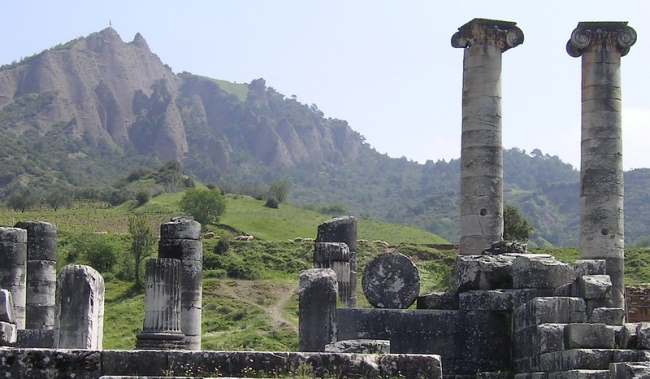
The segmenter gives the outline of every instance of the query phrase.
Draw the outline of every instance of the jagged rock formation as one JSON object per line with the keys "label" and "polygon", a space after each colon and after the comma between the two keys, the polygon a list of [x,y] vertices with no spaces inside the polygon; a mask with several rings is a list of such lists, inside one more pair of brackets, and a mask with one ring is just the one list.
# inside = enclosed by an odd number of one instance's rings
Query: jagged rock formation
{"label": "jagged rock formation", "polygon": [[29,117],[19,118],[13,126],[13,132],[19,133],[33,127],[43,134],[59,122],[65,124],[66,134],[98,144],[125,149],[130,142],[141,151],[153,151],[165,159],[181,159],[188,149],[183,127],[178,110],[174,105],[174,95],[178,90],[179,80],[148,47],[143,37],[138,34],[131,43],[124,43],[114,29],[109,28],[70,42],[62,46],[45,51],[12,68],[0,70],[0,110],[27,97],[37,96],[40,104]]}
{"label": "jagged rock formation", "polygon": [[69,42],[0,69],[0,125],[3,133],[11,133],[14,137],[29,136],[35,133],[42,136],[56,128],[62,129],[66,137],[83,144],[132,155],[137,154],[154,156],[161,160],[186,161],[199,172],[206,162],[207,169],[200,173],[204,177],[217,177],[225,171],[237,168],[243,156],[252,158],[254,163],[279,168],[293,167],[302,162],[320,163],[324,161],[338,162],[356,159],[363,142],[343,121],[323,119],[322,114],[293,100],[285,104],[285,97],[266,87],[263,79],[255,80],[249,85],[238,85],[244,95],[237,97],[224,90],[218,81],[186,73],[176,75],[151,51],[142,35],[137,34],[131,42],[124,42],[113,28],[106,29]]}

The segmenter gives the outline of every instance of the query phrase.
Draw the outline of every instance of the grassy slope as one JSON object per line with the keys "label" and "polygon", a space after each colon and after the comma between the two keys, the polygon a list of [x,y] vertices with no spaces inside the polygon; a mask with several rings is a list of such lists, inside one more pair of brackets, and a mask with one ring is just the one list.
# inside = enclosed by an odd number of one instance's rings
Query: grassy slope
{"label": "grassy slope", "polygon": [[[217,256],[212,252],[217,239],[204,239],[204,253],[206,260],[204,287],[203,344],[205,349],[234,350],[294,350],[297,345],[297,301],[295,293],[297,275],[300,270],[310,267],[311,241],[292,241],[297,237],[314,238],[317,224],[328,217],[318,213],[283,204],[279,210],[264,209],[262,202],[248,197],[233,195],[227,198],[227,212],[220,222],[259,237],[255,242],[233,242],[227,255]],[[67,240],[78,233],[106,232],[121,243],[124,251],[128,248],[128,240],[122,234],[127,232],[127,216],[132,213],[145,214],[153,226],[178,213],[177,203],[182,194],[166,194],[153,199],[143,207],[133,209],[131,204],[112,209],[87,206],[55,212],[50,210],[32,211],[23,214],[0,210],[0,224],[11,225],[19,220],[40,219],[56,223],[60,230],[60,256],[65,257],[68,252]],[[401,252],[412,257],[420,269],[423,293],[446,287],[455,255],[454,251],[439,251],[421,244],[443,242],[438,237],[414,228],[392,225],[366,220],[360,220],[360,239],[368,240],[359,244],[359,257],[360,271],[372,257],[384,251],[385,246],[372,240],[387,240]],[[141,328],[143,315],[143,292],[133,290],[130,283],[119,281],[109,274],[107,282],[104,348],[133,348],[135,337]],[[629,284],[650,282],[650,255],[647,250],[631,249],[627,251],[626,280]],[[224,277],[224,269],[214,267],[227,267],[232,264],[259,269],[259,278],[255,280],[243,280]],[[550,253],[567,262],[574,261],[579,255],[575,249],[545,249],[535,251]],[[368,306],[358,285],[360,306]],[[225,234],[226,230],[210,227],[219,234]]]}
{"label": "grassy slope", "polygon": [[[297,238],[314,238],[317,225],[330,217],[284,203],[276,210],[263,207],[263,202],[246,196],[227,195],[227,212],[219,222],[256,236],[255,242],[233,242],[231,250],[226,257],[215,257],[212,250],[218,239],[204,240],[205,255],[221,265],[242,259],[248,260],[260,267],[260,280],[239,280],[223,277],[223,272],[216,270],[206,270],[204,284],[203,345],[210,349],[253,349],[292,350],[297,347],[297,323],[295,291],[297,275],[300,270],[310,267],[311,242],[292,242]],[[81,233],[108,233],[107,238],[119,240],[123,255],[128,248],[128,241],[124,236],[128,230],[128,216],[134,213],[145,215],[154,229],[172,216],[179,214],[178,203],[183,193],[158,195],[142,207],[135,208],[131,202],[115,208],[107,208],[97,204],[81,204],[74,208],[55,211],[47,209],[29,211],[22,213],[0,209],[0,225],[12,225],[21,220],[45,220],[57,224],[60,236],[59,245],[60,267],[70,252],[69,241]],[[112,274],[106,275],[107,282],[104,344],[106,348],[133,348],[135,337],[141,328],[143,316],[143,293],[132,289],[131,283],[116,280]],[[445,243],[443,239],[420,229],[362,219],[359,224],[360,239],[384,240],[394,244],[409,241],[420,243]],[[362,262],[366,261],[366,256],[381,251],[380,244],[362,243]],[[210,229],[221,235],[228,232],[211,226]]]}

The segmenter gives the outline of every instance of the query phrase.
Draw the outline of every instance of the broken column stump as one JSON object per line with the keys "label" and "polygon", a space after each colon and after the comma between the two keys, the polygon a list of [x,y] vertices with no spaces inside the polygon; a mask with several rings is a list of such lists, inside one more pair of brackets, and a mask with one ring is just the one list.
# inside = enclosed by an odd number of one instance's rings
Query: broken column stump
{"label": "broken column stump", "polygon": [[55,324],[56,271],[57,250],[57,230],[55,226],[46,222],[30,221],[16,223],[16,227],[27,230],[27,285],[25,319],[25,329],[52,329]]}
{"label": "broken column stump", "polygon": [[182,349],[185,344],[185,337],[181,330],[181,290],[180,286],[181,276],[181,261],[176,259],[163,258],[159,259],[151,259],[146,262],[145,278],[145,314],[142,332],[137,337],[136,349],[159,350]]}
{"label": "broken column stump", "polygon": [[355,218],[351,216],[346,216],[332,219],[318,225],[316,242],[336,242],[345,243],[348,247],[350,254],[349,264],[350,270],[349,279],[341,278],[338,280],[347,281],[351,284],[349,290],[350,295],[344,304],[349,307],[356,307],[357,271],[357,252],[358,248],[357,237],[357,222]]}
{"label": "broken column stump", "polygon": [[55,329],[58,330],[58,347],[65,349],[84,349],[101,350],[103,337],[104,296],[105,290],[103,277],[91,267],[83,265],[66,265],[59,275],[57,280]]}
{"label": "broken column stump", "polygon": [[351,271],[350,266],[351,254],[347,244],[340,242],[315,242],[314,249],[313,263],[315,268],[330,268],[334,270],[337,276],[339,298],[342,304],[350,304],[352,298]]}
{"label": "broken column stump", "polygon": [[336,342],[336,319],[337,287],[336,274],[332,269],[311,269],[300,272],[299,287],[299,351],[306,352],[324,352],[326,345]]}
{"label": "broken column stump", "polygon": [[16,327],[23,330],[25,326],[26,281],[27,236],[25,229],[0,227],[0,288],[6,289],[11,293],[16,321]]}
{"label": "broken column stump", "polygon": [[420,278],[418,269],[409,258],[404,255],[397,252],[393,252],[383,254],[373,259],[365,268],[362,280],[363,291],[369,303],[378,308],[383,308],[404,309],[409,307],[416,299],[419,294],[420,286]]}
{"label": "broken column stump", "polygon": [[202,263],[203,257],[202,244],[200,240],[201,232],[201,224],[190,218],[179,217],[161,225],[161,238],[159,244],[159,258],[169,258],[181,260],[181,329],[185,337],[185,348],[191,350],[201,350],[202,291]]}

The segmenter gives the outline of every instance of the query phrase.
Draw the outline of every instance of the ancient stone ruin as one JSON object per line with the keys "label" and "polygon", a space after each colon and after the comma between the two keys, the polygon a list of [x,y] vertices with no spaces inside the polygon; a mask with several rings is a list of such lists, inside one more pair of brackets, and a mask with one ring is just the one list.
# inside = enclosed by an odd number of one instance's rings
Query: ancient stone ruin
{"label": "ancient stone ruin", "polygon": [[101,276],[89,266],[66,265],[55,280],[56,230],[50,223],[27,222],[0,231],[0,346],[0,373],[10,378],[103,378],[158,376],[292,377],[307,365],[313,377],[430,378],[453,377],[466,378],[571,379],[650,378],[650,323],[626,321],[623,279],[623,195],[621,137],[620,61],[637,39],[634,30],[622,22],[579,22],[566,47],[569,55],[582,58],[581,260],[566,265],[549,255],[527,253],[524,246],[503,240],[503,164],[501,140],[501,61],[503,52],[524,43],[523,32],[512,22],[475,19],[460,27],[452,38],[452,46],[463,49],[463,99],[460,219],[461,235],[459,251],[453,270],[453,285],[448,291],[420,294],[421,280],[416,264],[396,250],[387,251],[366,263],[362,277],[362,291],[372,308],[357,308],[357,223],[353,217],[338,218],[319,225],[313,253],[314,268],[299,274],[299,352],[201,352],[202,274],[201,224],[187,218],[176,218],[161,226],[158,258],[146,261],[145,320],[134,351],[102,351],[104,282]]}
{"label": "ancient stone ruin", "polygon": [[[464,49],[463,74],[463,113],[461,169],[461,235],[459,253],[454,269],[454,287],[447,292],[418,295],[420,283],[415,266],[404,256],[392,251],[377,257],[366,266],[363,275],[363,291],[373,309],[337,308],[333,295],[332,272],[317,268],[300,277],[300,342],[309,340],[310,352],[320,343],[320,351],[355,351],[388,349],[392,354],[433,354],[440,355],[445,376],[540,378],[607,378],[650,377],[650,355],[645,334],[650,327],[644,323],[626,323],[623,296],[623,195],[621,137],[620,59],[637,40],[633,29],[620,22],[579,23],[567,45],[568,54],[582,57],[582,209],[581,252],[584,259],[569,266],[548,255],[526,253],[525,248],[503,241],[503,174],[501,136],[501,61],[503,52],[524,42],[523,32],[512,22],[476,19],[462,26],[452,38],[452,46]],[[314,296],[314,291],[319,293],[320,302],[305,297]],[[417,295],[417,309],[408,308]],[[320,248],[315,247],[315,263]],[[329,278],[325,287],[321,278]]]}

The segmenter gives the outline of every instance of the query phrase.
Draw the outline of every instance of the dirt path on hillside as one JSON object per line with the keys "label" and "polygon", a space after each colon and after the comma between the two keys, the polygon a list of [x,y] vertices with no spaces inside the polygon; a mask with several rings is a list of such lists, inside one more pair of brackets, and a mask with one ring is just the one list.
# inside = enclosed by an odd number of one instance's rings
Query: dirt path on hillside
{"label": "dirt path on hillside", "polygon": [[[226,296],[264,311],[271,318],[271,323],[274,329],[278,329],[284,327],[288,328],[297,334],[298,330],[296,323],[290,320],[285,317],[285,308],[290,301],[295,292],[295,289],[286,285],[274,285],[264,288],[262,293],[260,289],[255,288],[257,282],[253,281],[235,280],[236,286],[222,284],[219,289],[221,296]],[[268,300],[271,296],[270,303],[263,300]]]}
{"label": "dirt path on hillside", "polygon": [[296,333],[298,333],[298,329],[296,325],[290,321],[284,318],[284,310],[287,304],[291,299],[294,294],[294,291],[285,291],[280,297],[268,310],[268,312],[272,320],[274,327],[279,327],[286,326],[293,330]]}

